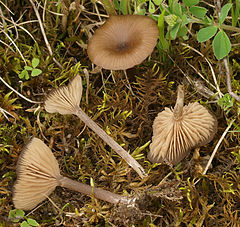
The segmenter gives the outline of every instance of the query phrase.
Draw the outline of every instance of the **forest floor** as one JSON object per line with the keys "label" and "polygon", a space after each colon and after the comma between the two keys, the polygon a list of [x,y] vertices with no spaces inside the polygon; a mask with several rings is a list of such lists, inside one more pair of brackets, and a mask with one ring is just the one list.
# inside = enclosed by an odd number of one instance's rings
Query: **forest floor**
{"label": "forest floor", "polygon": [[[239,12],[238,4],[233,6],[224,23],[227,27],[225,31],[231,42],[232,47],[226,58],[218,60],[214,53],[211,40],[199,43],[195,34],[202,27],[201,23],[187,24],[187,34],[178,37],[174,40],[168,41],[168,49],[162,50],[158,45],[149,57],[139,65],[127,70],[125,75],[123,71],[111,71],[94,67],[88,57],[86,49],[89,38],[106,19],[111,11],[108,4],[113,1],[65,1],[4,0],[0,4],[0,82],[0,226],[34,226],[33,219],[41,226],[204,226],[239,226],[240,220],[240,133],[238,96],[232,97],[229,91],[229,77],[232,90],[236,95],[240,94],[240,35],[238,23],[233,26],[233,12]],[[13,186],[16,179],[16,164],[23,147],[32,136],[39,138],[50,147],[59,164],[62,175],[87,184],[93,184],[97,187],[122,195],[139,197],[138,206],[131,208],[125,206],[115,205],[59,187],[43,202],[34,209],[17,215],[12,199]],[[218,123],[217,133],[209,144],[195,149],[176,166],[170,166],[164,163],[152,164],[147,158],[152,137],[152,127],[155,117],[166,107],[174,107],[176,100],[176,91],[179,84],[185,85],[185,103],[198,102],[207,108],[216,116]],[[83,82],[83,93],[80,106],[88,115],[143,166],[148,176],[141,179],[135,171],[125,162],[96,134],[74,115],[49,114],[44,108],[43,102],[52,89],[68,84],[77,74],[81,75]],[[119,4],[115,0],[115,13],[120,14],[125,12],[126,3],[130,14],[136,9],[136,3],[148,16],[152,11],[155,3],[154,15],[160,16],[161,11],[157,5],[159,1],[124,1],[120,3],[122,8],[118,9]],[[207,15],[217,21],[217,11],[213,0],[199,4],[207,10]],[[34,68],[41,70],[37,76],[30,75]],[[32,59],[39,59],[39,64],[32,68]],[[176,1],[161,1],[166,5]],[[213,161],[208,161],[215,150]],[[169,25],[165,21],[165,34]],[[31,66],[26,73],[25,65]],[[13,89],[23,96],[18,95]]]}

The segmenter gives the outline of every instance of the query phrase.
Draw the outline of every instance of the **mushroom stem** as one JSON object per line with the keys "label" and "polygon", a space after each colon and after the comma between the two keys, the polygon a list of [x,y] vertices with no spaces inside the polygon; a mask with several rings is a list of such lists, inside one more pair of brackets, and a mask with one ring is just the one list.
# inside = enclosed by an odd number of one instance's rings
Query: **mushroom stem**
{"label": "mushroom stem", "polygon": [[84,123],[96,133],[97,133],[99,137],[103,139],[110,147],[128,163],[139,175],[142,178],[146,177],[147,175],[144,170],[142,166],[125,150],[114,140],[102,129],[79,107],[74,114],[80,118]]}
{"label": "mushroom stem", "polygon": [[124,204],[129,204],[134,201],[129,197],[119,195],[106,190],[94,187],[92,187],[86,184],[69,179],[71,178],[61,176],[59,180],[59,186],[67,188],[71,190],[79,192],[90,196],[92,195],[96,198],[106,201],[113,204],[119,204],[117,203]]}
{"label": "mushroom stem", "polygon": [[183,85],[179,85],[177,91],[177,97],[176,104],[175,104],[173,112],[174,112],[174,117],[177,121],[180,117],[181,118],[183,112],[184,100],[184,89]]}
{"label": "mushroom stem", "polygon": [[17,179],[14,185],[13,200],[14,204],[17,209],[30,210],[37,206],[40,203],[55,190],[56,186],[60,186],[91,196],[91,195],[99,199],[109,202],[113,204],[118,204],[134,206],[136,202],[137,196],[132,197],[122,196],[103,189],[98,188],[87,185],[70,179],[61,175],[58,163],[52,152],[48,146],[44,144],[41,140],[36,138],[32,138],[25,146],[19,158],[17,165]]}

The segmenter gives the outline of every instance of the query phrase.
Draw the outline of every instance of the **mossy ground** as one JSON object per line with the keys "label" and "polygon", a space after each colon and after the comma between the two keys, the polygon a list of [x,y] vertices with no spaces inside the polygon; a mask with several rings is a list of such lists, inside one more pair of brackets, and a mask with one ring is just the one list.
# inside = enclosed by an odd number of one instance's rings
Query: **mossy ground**
{"label": "mossy ground", "polygon": [[[110,73],[107,69],[92,74],[92,65],[86,54],[86,47],[89,35],[99,26],[99,19],[104,20],[107,14],[101,4],[84,1],[75,1],[75,10],[68,12],[71,1],[63,1],[61,5],[53,1],[47,1],[46,11],[39,7],[40,16],[44,15],[44,23],[45,33],[56,59],[62,67],[56,64],[50,55],[45,43],[31,3],[23,0],[5,2],[14,15],[2,4],[3,18],[12,18],[20,25],[15,28],[11,21],[5,19],[8,33],[14,41],[29,64],[33,57],[40,59],[39,68],[43,71],[41,75],[25,80],[18,77],[24,66],[24,62],[15,48],[11,49],[0,42],[0,76],[9,84],[19,92],[32,100],[42,101],[50,90],[66,83],[78,73],[82,74],[84,89],[81,106],[89,116],[111,135],[118,143],[131,152],[135,151],[134,156],[148,173],[148,177],[143,180],[93,132],[76,117],[71,115],[50,114],[45,111],[42,104],[33,104],[21,98],[0,82],[0,107],[12,114],[14,117],[8,115],[9,120],[0,113],[0,226],[17,226],[8,217],[9,211],[14,209],[12,201],[12,187],[16,177],[15,169],[17,160],[22,148],[31,136],[41,138],[52,150],[59,163],[63,175],[89,184],[91,177],[95,185],[119,194],[131,195],[138,194],[141,199],[138,209],[129,210],[123,207],[117,207],[102,201],[60,188],[55,189],[51,196],[28,215],[34,219],[42,226],[129,226],[133,225],[138,226],[240,226],[240,194],[239,103],[235,102],[225,112],[213,99],[204,97],[198,89],[189,84],[187,77],[193,80],[199,80],[199,71],[207,81],[214,84],[211,69],[206,61],[208,58],[217,78],[217,82],[223,94],[227,93],[224,70],[222,69],[221,62],[216,60],[210,47],[210,42],[200,45],[193,35],[186,41],[172,42],[170,53],[162,55],[155,49],[151,56],[140,65],[126,71],[133,91],[132,95],[125,77],[122,71]],[[176,167],[172,168],[164,164],[154,165],[147,160],[148,144],[152,136],[152,123],[157,114],[166,107],[174,106],[176,98],[176,89],[178,84],[184,84],[186,92],[185,103],[198,101],[212,111],[218,119],[218,131],[211,143],[194,151]],[[229,57],[231,68],[233,90],[239,92],[240,86],[239,46],[235,45]],[[206,175],[201,175],[211,154],[231,119],[236,119],[221,143]],[[10,45],[9,39],[1,31],[0,40]],[[82,72],[85,67],[89,73],[89,85],[86,75]],[[20,27],[22,26],[31,33],[35,41]],[[238,44],[239,34],[230,40]],[[201,51],[204,57],[200,56],[194,49]],[[194,48],[188,48],[180,43],[182,42]],[[206,82],[204,86],[212,89]],[[65,16],[57,16],[58,12]],[[144,149],[139,149],[145,145]]]}

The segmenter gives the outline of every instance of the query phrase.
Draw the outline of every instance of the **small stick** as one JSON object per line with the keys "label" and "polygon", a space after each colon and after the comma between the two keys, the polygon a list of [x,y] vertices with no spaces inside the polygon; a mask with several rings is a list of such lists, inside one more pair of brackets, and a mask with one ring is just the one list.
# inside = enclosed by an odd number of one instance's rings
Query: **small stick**
{"label": "small stick", "polygon": [[17,91],[13,88],[6,82],[1,78],[3,77],[0,77],[0,80],[9,88],[18,95],[22,98],[31,103],[37,103],[38,104],[43,102],[41,102],[33,101],[29,99]]}
{"label": "small stick", "polygon": [[226,56],[223,60],[224,65],[226,70],[226,76],[227,88],[229,95],[236,99],[239,103],[240,102],[240,98],[237,94],[232,91],[231,79],[230,72],[227,59]]}
{"label": "small stick", "polygon": [[211,164],[214,157],[220,145],[227,133],[231,127],[233,123],[235,120],[236,119],[232,120],[228,126],[225,130],[218,142],[214,149],[212,154],[204,170],[203,175],[205,175],[206,174],[208,169]]}
{"label": "small stick", "polygon": [[[208,170],[210,165],[211,165],[213,159],[221,143],[225,137],[227,133],[231,127],[233,123],[236,120],[234,119],[233,119],[225,130],[218,142],[215,147],[209,160],[203,172],[203,176],[204,175],[206,174]],[[193,184],[195,185],[201,180],[199,179]]]}

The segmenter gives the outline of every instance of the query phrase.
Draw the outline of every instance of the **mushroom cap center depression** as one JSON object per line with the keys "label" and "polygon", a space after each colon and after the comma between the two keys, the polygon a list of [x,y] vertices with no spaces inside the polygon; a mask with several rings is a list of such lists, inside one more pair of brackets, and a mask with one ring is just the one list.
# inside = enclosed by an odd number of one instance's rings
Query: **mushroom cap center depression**
{"label": "mushroom cap center depression", "polygon": [[96,30],[94,35],[90,39],[88,43],[88,47],[87,52],[90,59],[93,63],[106,69],[115,70],[122,70],[130,68],[140,63],[151,54],[157,42],[158,36],[158,28],[156,22],[152,19],[146,16],[132,15],[124,15],[119,16],[112,16],[100,27]]}
{"label": "mushroom cap center depression", "polygon": [[136,51],[138,46],[141,45],[142,40],[139,36],[138,38],[136,32],[129,32],[132,34],[124,34],[124,29],[121,33],[120,29],[114,36],[109,37],[109,42],[105,41],[106,49],[112,54],[117,55],[130,54],[135,51]]}

